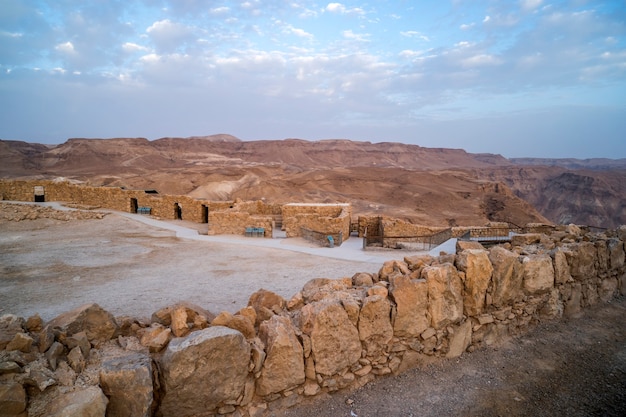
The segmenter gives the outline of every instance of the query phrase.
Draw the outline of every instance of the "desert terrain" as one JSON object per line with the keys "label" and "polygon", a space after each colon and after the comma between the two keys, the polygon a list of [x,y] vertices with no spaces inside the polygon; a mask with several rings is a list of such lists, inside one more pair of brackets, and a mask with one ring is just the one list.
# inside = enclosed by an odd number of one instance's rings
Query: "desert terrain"
{"label": "desert terrain", "polygon": [[418,224],[433,226],[477,226],[492,221],[505,221],[520,225],[531,223],[577,224],[613,228],[626,223],[626,160],[596,159],[585,160],[524,158],[510,159],[491,154],[472,154],[460,149],[429,148],[390,142],[376,143],[341,140],[308,141],[297,139],[253,141],[242,141],[232,136],[220,134],[205,137],[148,139],[140,138],[91,139],[70,139],[57,146],[15,141],[0,141],[0,178],[47,179],[64,178],[71,181],[93,185],[155,190],[164,194],[186,195],[212,200],[263,200],[274,203],[303,202],[325,203],[348,202],[352,204],[354,214],[380,214],[405,219]]}
{"label": "desert terrain", "polygon": [[[379,254],[381,261],[353,261],[310,255],[306,251],[258,246],[253,238],[230,243],[205,241],[177,237],[167,221],[153,227],[141,221],[141,216],[109,212],[62,211],[38,205],[2,203],[0,213],[1,312],[26,316],[38,313],[46,320],[84,303],[96,301],[117,316],[129,315],[144,317],[164,306],[184,299],[215,312],[237,310],[247,303],[247,297],[262,286],[288,298],[311,278],[349,276],[358,271],[377,271],[385,258],[396,258],[398,253]],[[626,407],[626,330],[623,319],[626,309],[626,298],[620,297],[607,304],[599,304],[576,317],[543,323],[527,334],[506,340],[502,344],[463,354],[460,358],[424,360],[418,368],[380,379],[357,390],[345,390],[315,398],[289,409],[269,410],[267,415],[289,417],[338,416],[354,417],[393,416],[523,416],[546,415],[589,416],[622,416]]]}

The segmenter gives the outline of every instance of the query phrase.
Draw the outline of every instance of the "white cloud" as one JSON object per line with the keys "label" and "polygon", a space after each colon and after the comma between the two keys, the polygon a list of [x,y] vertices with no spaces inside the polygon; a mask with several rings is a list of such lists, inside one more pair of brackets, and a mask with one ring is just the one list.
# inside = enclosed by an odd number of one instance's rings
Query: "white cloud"
{"label": "white cloud", "polygon": [[492,55],[488,54],[479,54],[463,59],[461,64],[465,67],[476,67],[490,65],[499,65],[502,61],[498,58]]}
{"label": "white cloud", "polygon": [[472,23],[468,24],[461,24],[460,27],[461,30],[467,30],[472,29],[475,25],[475,23]]}
{"label": "white cloud", "polygon": [[181,23],[173,22],[167,18],[153,23],[146,31],[150,38],[159,50],[168,52],[172,52],[183,45],[187,42],[193,40],[194,28]]}
{"label": "white cloud", "polygon": [[532,11],[538,8],[543,2],[543,0],[520,0],[521,8],[526,11]]}
{"label": "white cloud", "polygon": [[294,26],[288,25],[285,27],[285,31],[296,36],[309,39],[313,39],[314,38],[313,34],[307,32],[302,29],[293,27]]}
{"label": "white cloud", "polygon": [[326,6],[325,10],[332,13],[345,14],[365,15],[364,9],[358,7],[352,8],[348,8],[341,3],[330,3]]}
{"label": "white cloud", "polygon": [[221,6],[223,7],[218,7],[210,9],[210,13],[214,15],[219,15],[228,13],[230,10],[230,8],[225,6]]}
{"label": "white cloud", "polygon": [[59,44],[55,46],[55,50],[56,50],[62,53],[68,54],[72,54],[76,53],[76,52],[75,48],[72,42],[68,41],[67,42]]}
{"label": "white cloud", "polygon": [[409,31],[402,31],[400,32],[401,36],[412,38],[418,38],[427,42],[431,41],[430,40],[429,37],[426,36],[417,31],[413,31],[411,30]]}
{"label": "white cloud", "polygon": [[149,50],[147,47],[130,42],[126,42],[122,45],[122,49],[126,52],[129,53],[140,52],[144,52]]}
{"label": "white cloud", "polygon": [[346,30],[342,32],[342,36],[347,39],[362,42],[369,42],[368,37],[371,35],[367,34],[359,34],[355,33],[351,30]]}

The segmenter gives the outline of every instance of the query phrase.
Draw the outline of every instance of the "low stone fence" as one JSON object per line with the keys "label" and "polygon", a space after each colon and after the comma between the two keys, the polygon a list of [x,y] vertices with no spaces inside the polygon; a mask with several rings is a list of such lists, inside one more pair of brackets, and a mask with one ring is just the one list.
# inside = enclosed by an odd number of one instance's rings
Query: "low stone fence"
{"label": "low stone fence", "polygon": [[93,303],[63,314],[45,324],[37,315],[25,319],[8,314],[0,317],[0,408],[6,416],[42,415],[93,416],[214,416],[261,417],[299,403],[303,398],[341,389],[360,387],[382,375],[399,373],[431,357],[452,358],[524,333],[539,322],[574,315],[586,307],[626,294],[626,227],[600,234],[586,233],[574,225],[549,235],[521,234],[511,243],[486,249],[476,242],[459,242],[455,254],[410,256],[383,264],[378,273],[359,273],[344,279],[313,279],[289,300],[263,289],[251,295],[248,305],[235,314],[225,312],[215,315],[195,305],[181,303],[154,312],[149,323],[125,316],[116,318]]}
{"label": "low stone fence", "polygon": [[348,204],[304,204],[287,204],[283,206],[283,227],[286,233],[287,237],[300,237],[303,230],[314,230],[327,235],[337,235],[340,231],[347,240],[350,234],[351,206]]}
{"label": "low stone fence", "polygon": [[[340,246],[343,242],[343,234],[341,231],[337,233],[333,234],[328,234],[307,229],[303,228],[301,231],[301,235],[304,239],[308,241],[316,244],[322,247],[331,247]],[[332,237],[332,243],[330,242]]]}

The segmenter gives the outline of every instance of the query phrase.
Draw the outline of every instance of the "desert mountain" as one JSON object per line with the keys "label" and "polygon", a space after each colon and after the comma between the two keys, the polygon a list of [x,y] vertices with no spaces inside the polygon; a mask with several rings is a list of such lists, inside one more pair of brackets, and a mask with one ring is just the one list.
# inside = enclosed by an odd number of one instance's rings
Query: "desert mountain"
{"label": "desert mountain", "polygon": [[187,195],[211,200],[258,199],[275,202],[352,202],[356,215],[377,213],[401,218],[427,225],[481,225],[489,221],[506,221],[521,225],[531,222],[575,223],[611,227],[626,223],[626,180],[626,160],[547,160],[543,163],[535,159],[510,160],[495,154],[472,154],[460,149],[427,148],[399,143],[376,143],[341,140],[308,141],[299,139],[242,141],[228,134],[201,137],[181,138],[163,138],[151,141],[144,138],[70,139],[61,145],[51,146],[15,141],[0,141],[0,176],[6,178],[65,178],[99,186],[116,186],[139,189],[155,189],[162,193]]}

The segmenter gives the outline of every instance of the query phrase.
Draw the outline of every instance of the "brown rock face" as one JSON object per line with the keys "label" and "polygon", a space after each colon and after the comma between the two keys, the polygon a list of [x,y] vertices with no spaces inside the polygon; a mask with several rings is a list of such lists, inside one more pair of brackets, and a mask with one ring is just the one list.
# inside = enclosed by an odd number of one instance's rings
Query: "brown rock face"
{"label": "brown rock face", "polygon": [[0,416],[24,416],[27,414],[21,414],[26,410],[27,404],[27,398],[26,393],[22,385],[14,382],[7,381],[6,383],[0,383]]}
{"label": "brown rock face", "polygon": [[259,330],[259,336],[266,346],[266,358],[260,375],[256,383],[257,394],[263,396],[289,389],[305,382],[305,374],[303,349],[295,333],[295,329],[288,318],[274,315],[272,318],[262,323]]}
{"label": "brown rock face", "polygon": [[46,327],[51,328],[56,328],[65,333],[69,336],[84,330],[89,341],[95,344],[109,340],[113,337],[118,327],[114,317],[109,313],[96,304],[87,304],[70,311],[62,314],[47,323]]}
{"label": "brown rock face", "polygon": [[141,353],[134,352],[103,360],[100,372],[100,384],[104,393],[110,401],[107,407],[107,417],[150,417],[153,397],[152,362],[150,357]]}
{"label": "brown rock face", "polygon": [[433,328],[439,329],[451,323],[459,322],[463,316],[463,284],[455,267],[452,264],[446,263],[441,265],[436,265],[427,267],[422,270],[422,276],[426,281],[428,286],[429,311],[431,318],[431,324]]}
{"label": "brown rock face", "polygon": [[470,249],[457,254],[456,263],[459,270],[465,273],[464,283],[465,291],[464,303],[465,313],[469,316],[473,316],[478,315],[482,312],[485,302],[486,291],[490,282],[493,271],[493,267],[489,259],[487,251],[481,250]]}
{"label": "brown rock face", "polygon": [[396,304],[396,316],[393,325],[393,330],[396,335],[402,337],[416,337],[429,327],[430,319],[428,312],[428,285],[426,281],[422,279],[412,279],[407,275],[401,275],[391,279],[390,293]]}
{"label": "brown rock face", "polygon": [[390,318],[391,306],[387,298],[380,295],[373,295],[365,298],[364,302],[359,314],[358,326],[359,336],[365,347],[368,356],[375,357],[381,354],[392,339],[394,334],[394,330],[391,324]]}
{"label": "brown rock face", "polygon": [[63,394],[53,400],[48,407],[48,417],[105,417],[108,400],[99,387],[92,386],[85,389],[81,389]]}
{"label": "brown rock face", "polygon": [[536,295],[545,293],[551,290],[554,286],[555,277],[553,264],[550,256],[546,254],[542,255],[534,255],[523,258],[524,273],[523,286],[525,292],[529,295]]}
{"label": "brown rock face", "polygon": [[200,415],[216,409],[228,401],[236,401],[243,391],[247,375],[250,358],[250,347],[245,338],[240,332],[225,327],[215,326],[195,332],[183,338],[176,338],[169,344],[160,361],[163,395],[160,409],[163,415],[182,417]]}
{"label": "brown rock face", "polygon": [[522,293],[523,274],[522,273],[522,265],[517,254],[506,249],[500,246],[496,246],[489,251],[489,258],[493,266],[492,280],[493,284],[493,293],[492,291],[493,304],[497,307],[502,307],[515,301]]}
{"label": "brown rock face", "polygon": [[350,320],[346,311],[338,301],[321,301],[305,305],[300,312],[300,329],[311,338],[312,353],[315,363],[315,369],[317,373],[329,376],[337,373],[357,362],[361,355],[361,344],[359,338],[358,330]]}

